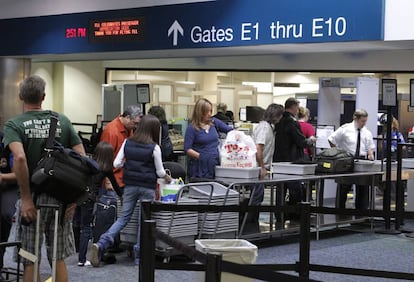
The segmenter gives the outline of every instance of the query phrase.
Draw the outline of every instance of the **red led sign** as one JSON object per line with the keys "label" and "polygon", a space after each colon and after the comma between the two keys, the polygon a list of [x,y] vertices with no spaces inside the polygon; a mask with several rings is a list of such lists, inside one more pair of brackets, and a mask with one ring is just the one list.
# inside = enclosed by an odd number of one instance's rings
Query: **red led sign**
{"label": "red led sign", "polygon": [[144,21],[142,17],[138,18],[119,19],[101,20],[94,20],[90,21],[89,28],[89,40],[92,42],[119,40],[143,40],[144,36]]}
{"label": "red led sign", "polygon": [[65,33],[65,37],[68,38],[81,38],[86,37],[86,35],[87,29],[83,27],[84,28],[67,28]]}

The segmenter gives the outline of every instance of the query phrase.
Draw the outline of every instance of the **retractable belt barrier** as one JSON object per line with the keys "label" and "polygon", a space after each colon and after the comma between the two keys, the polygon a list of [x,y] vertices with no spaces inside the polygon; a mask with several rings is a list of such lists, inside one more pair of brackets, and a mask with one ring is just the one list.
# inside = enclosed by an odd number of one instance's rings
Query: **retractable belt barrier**
{"label": "retractable belt barrier", "polygon": [[[361,210],[313,207],[308,203],[301,203],[296,206],[285,206],[281,207],[267,206],[243,207],[235,205],[228,206],[191,205],[155,204],[148,202],[143,202],[141,207],[142,211],[141,243],[142,247],[139,272],[139,281],[153,282],[155,269],[206,271],[205,281],[220,281],[221,272],[227,272],[267,281],[317,281],[309,279],[309,272],[314,271],[363,276],[414,280],[414,273],[382,271],[367,269],[314,264],[310,264],[310,219],[311,213],[328,214],[342,214],[357,215],[404,218],[414,218],[414,212],[369,210]],[[299,210],[300,216],[299,261],[294,264],[255,264],[245,265],[224,261],[219,253],[204,254],[187,245],[156,229],[154,220],[150,220],[152,211],[195,211],[204,212],[208,211],[223,212],[257,211],[270,211],[281,212]],[[194,260],[203,264],[187,263],[155,263],[155,243],[157,239],[180,251],[185,255]],[[275,271],[296,271],[300,276],[289,275]]]}

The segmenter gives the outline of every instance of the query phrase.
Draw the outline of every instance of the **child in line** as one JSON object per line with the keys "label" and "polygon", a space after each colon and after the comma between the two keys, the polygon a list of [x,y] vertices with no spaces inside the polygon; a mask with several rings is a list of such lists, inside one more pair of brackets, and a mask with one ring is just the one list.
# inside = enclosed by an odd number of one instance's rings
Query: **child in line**
{"label": "child in line", "polygon": [[[121,215],[115,223],[100,238],[98,242],[92,245],[90,261],[94,267],[99,266],[100,259],[104,251],[108,248],[113,245],[115,236],[129,223],[138,200],[154,200],[157,178],[164,177],[167,182],[171,182],[171,177],[166,173],[162,163],[161,150],[159,145],[160,123],[157,117],[148,114],[141,119],[133,136],[125,140],[120,149],[114,161],[114,167],[124,167],[123,181],[126,185],[123,189],[123,202]],[[140,224],[138,220],[137,242],[134,247],[136,260],[135,264],[139,264],[140,240]],[[140,211],[137,218],[140,219]]]}
{"label": "child in line", "polygon": [[[121,196],[121,192],[113,173],[112,166],[113,148],[108,142],[102,141],[97,144],[92,157],[99,165],[101,171],[93,177],[94,182],[93,191],[91,192],[91,196],[86,202],[79,206],[80,212],[80,224],[81,228],[80,232],[78,266],[90,265],[90,262],[86,260],[86,255],[89,241],[92,237],[92,225],[94,205],[97,197],[101,190],[114,190],[120,198]],[[112,185],[105,185],[108,179]]]}

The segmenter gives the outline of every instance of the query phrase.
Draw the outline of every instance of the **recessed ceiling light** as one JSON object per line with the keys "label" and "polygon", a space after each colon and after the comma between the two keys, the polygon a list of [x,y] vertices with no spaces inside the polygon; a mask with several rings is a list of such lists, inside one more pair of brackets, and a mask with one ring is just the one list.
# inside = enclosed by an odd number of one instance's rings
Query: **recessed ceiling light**
{"label": "recessed ceiling light", "polygon": [[307,75],[312,73],[310,72],[298,72],[298,74],[303,75]]}
{"label": "recessed ceiling light", "polygon": [[362,73],[362,75],[370,76],[374,76],[376,74],[374,73]]}

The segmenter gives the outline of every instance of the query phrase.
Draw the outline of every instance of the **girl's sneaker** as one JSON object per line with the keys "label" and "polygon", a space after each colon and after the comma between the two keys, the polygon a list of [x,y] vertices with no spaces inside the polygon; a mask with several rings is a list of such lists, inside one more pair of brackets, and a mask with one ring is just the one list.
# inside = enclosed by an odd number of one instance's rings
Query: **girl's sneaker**
{"label": "girl's sneaker", "polygon": [[95,243],[91,246],[90,253],[90,258],[92,266],[97,267],[99,266],[100,261],[102,257],[102,251],[98,244],[96,243]]}
{"label": "girl's sneaker", "polygon": [[90,266],[91,264],[91,262],[87,260],[84,262],[78,262],[78,264],[77,265],[81,267],[86,266]]}

